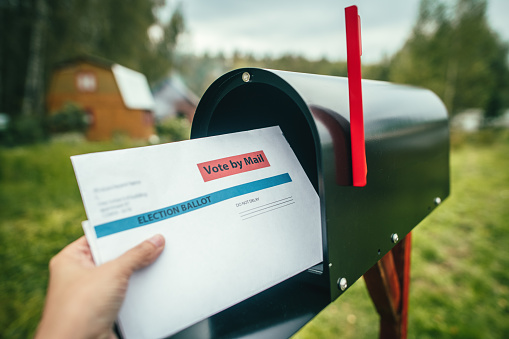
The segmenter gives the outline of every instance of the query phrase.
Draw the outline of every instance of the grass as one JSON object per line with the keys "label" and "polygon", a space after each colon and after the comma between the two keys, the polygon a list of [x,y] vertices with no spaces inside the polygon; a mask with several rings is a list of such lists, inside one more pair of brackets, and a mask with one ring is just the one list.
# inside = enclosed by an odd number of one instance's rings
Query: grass
{"label": "grass", "polygon": [[49,259],[68,243],[82,235],[79,222],[86,219],[74,173],[69,159],[71,155],[111,149],[124,148],[131,145],[124,143],[71,143],[59,142],[54,143],[0,150],[0,262],[1,266],[0,283],[0,338],[28,338],[32,336],[39,320],[46,292],[48,272],[47,268]]}
{"label": "grass", "polygon": [[[503,131],[454,136],[451,156],[452,194],[444,203],[416,228],[413,234],[413,242],[409,326],[409,338],[509,338],[509,207],[509,133]],[[43,305],[48,276],[47,265],[50,258],[71,241],[82,235],[80,223],[86,217],[69,159],[70,155],[132,146],[125,143],[76,143],[61,141],[54,143],[0,150],[0,338],[27,338],[33,336]],[[340,298],[331,304],[297,334],[294,338],[376,338],[378,334],[378,317],[361,278]]]}

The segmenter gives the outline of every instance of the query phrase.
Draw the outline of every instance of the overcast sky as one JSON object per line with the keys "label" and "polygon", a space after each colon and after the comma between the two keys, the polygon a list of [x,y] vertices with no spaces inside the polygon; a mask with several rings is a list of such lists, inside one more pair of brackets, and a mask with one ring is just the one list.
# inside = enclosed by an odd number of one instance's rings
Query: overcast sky
{"label": "overcast sky", "polygon": [[[231,0],[181,0],[186,24],[187,32],[181,40],[180,49],[196,53],[208,52],[214,54],[221,51],[228,55],[236,50],[253,53],[258,56],[270,55],[278,56],[284,53],[292,53],[314,58],[328,57],[333,60],[346,59],[344,8],[353,4],[358,5],[361,22],[363,53],[362,60],[367,63],[380,61],[384,55],[392,55],[401,47],[409,36],[417,17],[419,0],[288,0],[257,0],[253,1]],[[502,37],[505,41],[509,41],[509,0],[489,0],[488,15],[491,25]],[[170,6],[177,2],[173,1]]]}

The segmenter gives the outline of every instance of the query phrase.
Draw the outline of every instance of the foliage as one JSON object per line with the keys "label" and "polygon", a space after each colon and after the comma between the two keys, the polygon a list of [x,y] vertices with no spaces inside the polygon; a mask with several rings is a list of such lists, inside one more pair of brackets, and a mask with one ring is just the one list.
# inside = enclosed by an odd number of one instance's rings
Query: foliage
{"label": "foliage", "polygon": [[[264,67],[272,69],[276,69],[299,72],[318,74],[337,76],[347,76],[347,66],[346,62],[332,62],[325,58],[320,59],[315,61],[307,59],[301,56],[285,55],[274,59],[269,57],[262,58],[258,63],[259,67]],[[234,56],[234,62],[235,64],[239,63]],[[253,59],[251,56],[249,59]]]}
{"label": "foliage", "polygon": [[[403,47],[395,55],[385,57],[379,64],[363,65],[362,73],[364,78],[404,83],[431,89],[443,100],[452,115],[468,108],[481,108],[488,119],[501,115],[503,108],[509,107],[509,74],[508,55],[509,47],[490,27],[486,17],[487,0],[459,0],[449,1],[421,0],[418,19],[413,29],[412,34]],[[200,95],[218,77],[229,70],[241,67],[258,67],[339,76],[347,76],[346,61],[330,61],[326,59],[309,60],[301,56],[285,55],[275,58],[269,56],[257,58],[252,55],[236,52],[230,59],[223,55],[183,56],[177,58],[176,67],[194,91]]]}
{"label": "foliage", "polygon": [[501,108],[509,104],[507,100],[501,100],[509,96],[509,67],[507,61],[508,47],[489,26],[486,17],[487,0],[459,0],[452,2],[425,0],[421,0],[418,20],[413,30],[413,34],[402,49],[392,58],[389,80],[396,82],[418,85],[432,90],[441,97],[450,112],[454,114],[463,109],[475,107],[485,109],[487,115],[492,117],[501,113]]}
{"label": "foliage", "polygon": [[61,110],[54,113],[47,118],[47,126],[50,132],[54,133],[73,132],[85,132],[89,125],[89,118],[86,112],[77,105],[73,103],[66,103]]}
{"label": "foliage", "polygon": [[[509,338],[509,325],[506,320],[509,313],[509,251],[506,246],[509,240],[509,171],[509,136],[507,131],[484,131],[480,134],[456,135],[452,140],[461,140],[460,145],[455,141],[451,157],[452,195],[413,232],[412,274],[410,304],[409,338]],[[80,221],[86,218],[69,158],[70,155],[134,146],[130,144],[100,143],[71,143],[53,142],[40,145],[24,146],[11,149],[0,149],[0,256],[2,271],[0,277],[0,338],[31,338],[41,316],[48,276],[47,264],[50,258],[71,241],[82,235]],[[298,333],[294,338],[375,338],[378,332],[378,317],[361,279]]]}
{"label": "foliage", "polygon": [[176,117],[157,122],[156,127],[157,133],[161,140],[161,142],[170,142],[177,141],[186,140],[190,138],[190,133],[191,125],[187,118],[183,117]]}
{"label": "foliage", "polygon": [[[121,0],[91,1],[70,0],[66,1],[50,0],[1,1],[0,10],[0,29],[3,33],[0,42],[0,111],[14,116],[21,112],[22,101],[28,97],[43,96],[46,92],[51,69],[58,62],[86,54],[99,56],[144,73],[150,81],[155,81],[164,77],[172,66],[172,55],[178,38],[184,27],[184,21],[179,7],[175,8],[173,15],[168,22],[162,22],[157,16],[157,11],[165,5],[166,0],[134,0],[127,3]],[[42,88],[34,88],[30,91],[26,91],[25,84],[28,78],[42,76]],[[158,29],[162,33],[157,39],[148,37],[149,29]],[[32,74],[27,65],[36,62],[36,74]],[[33,46],[32,42],[36,32],[41,42]],[[36,107],[39,111],[44,105]]]}
{"label": "foliage", "polygon": [[49,116],[44,118],[28,116],[18,116],[8,124],[7,129],[0,131],[0,146],[8,146],[8,147],[38,143],[48,140],[51,134],[71,132],[85,132],[89,124],[87,113],[74,103],[67,103],[61,110]]}
{"label": "foliage", "polygon": [[[323,58],[319,60],[310,60],[302,56],[289,55],[285,55],[275,58],[268,56],[262,58],[258,58],[250,54],[243,54],[237,51],[230,59],[221,54],[213,56],[206,54],[201,56],[191,55],[177,55],[175,61],[175,67],[183,78],[191,90],[201,96],[214,80],[230,70],[246,67],[256,67],[308,73],[338,76],[347,76],[347,65],[345,61],[333,61]],[[379,67],[373,66],[370,67],[371,73],[379,74],[384,65]]]}
{"label": "foliage", "polygon": [[47,140],[48,135],[44,126],[44,120],[41,118],[37,118],[21,116],[10,121],[6,130],[0,131],[0,146],[6,146],[11,147],[17,145],[23,145],[35,143]]}

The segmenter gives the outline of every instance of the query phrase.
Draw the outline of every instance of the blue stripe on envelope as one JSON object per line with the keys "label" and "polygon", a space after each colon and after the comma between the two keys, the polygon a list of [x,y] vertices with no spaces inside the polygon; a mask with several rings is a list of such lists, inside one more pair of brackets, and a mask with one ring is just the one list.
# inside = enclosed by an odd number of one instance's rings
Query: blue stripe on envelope
{"label": "blue stripe on envelope", "polygon": [[224,189],[186,201],[160,209],[134,216],[118,220],[95,226],[95,230],[97,238],[103,237],[131,229],[147,225],[164,220],[202,208],[214,204],[239,196],[276,186],[287,183],[292,181],[288,173],[278,175],[239,185]]}

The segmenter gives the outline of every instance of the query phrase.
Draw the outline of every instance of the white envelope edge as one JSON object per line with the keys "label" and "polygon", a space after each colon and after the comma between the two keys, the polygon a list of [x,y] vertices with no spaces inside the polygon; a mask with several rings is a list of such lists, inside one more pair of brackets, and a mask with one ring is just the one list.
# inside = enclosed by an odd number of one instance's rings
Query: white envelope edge
{"label": "white envelope edge", "polygon": [[102,265],[102,261],[99,254],[99,250],[97,248],[95,231],[92,229],[88,220],[84,220],[83,222],[82,220],[82,227],[86,238],[88,243],[96,266]]}

